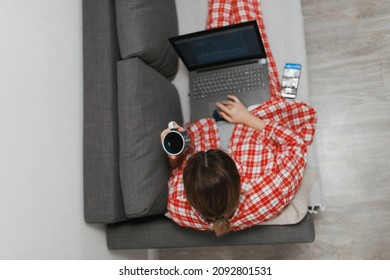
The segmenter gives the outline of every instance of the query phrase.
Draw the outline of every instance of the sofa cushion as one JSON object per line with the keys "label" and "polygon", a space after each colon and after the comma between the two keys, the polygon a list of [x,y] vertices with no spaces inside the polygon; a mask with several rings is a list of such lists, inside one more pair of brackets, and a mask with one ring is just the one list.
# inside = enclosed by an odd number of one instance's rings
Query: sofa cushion
{"label": "sofa cushion", "polygon": [[162,148],[159,134],[167,127],[169,121],[175,120],[178,124],[182,123],[182,115],[179,97],[176,88],[162,75],[137,58],[133,58],[118,62],[117,66],[118,72],[118,101],[120,160],[120,176],[126,215],[132,218],[166,213],[167,197],[167,183],[169,176],[169,166],[167,157]]}
{"label": "sofa cushion", "polygon": [[175,0],[134,0],[130,1],[126,0],[116,0],[117,25],[118,39],[122,58],[139,57],[145,62],[170,79],[172,80],[178,69],[178,57],[174,50],[169,43],[168,38],[178,35],[178,27]]}

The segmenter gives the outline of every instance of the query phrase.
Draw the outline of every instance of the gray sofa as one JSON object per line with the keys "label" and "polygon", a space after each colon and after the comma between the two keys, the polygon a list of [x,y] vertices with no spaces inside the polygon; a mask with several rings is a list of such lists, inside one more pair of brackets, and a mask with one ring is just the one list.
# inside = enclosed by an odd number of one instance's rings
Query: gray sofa
{"label": "gray sofa", "polygon": [[107,224],[107,244],[110,249],[170,248],[179,247],[289,243],[313,242],[315,236],[312,216],[308,214],[300,223],[293,225],[271,225],[255,227],[218,238],[213,234],[180,227],[164,216],[167,199],[167,182],[169,175],[168,161],[161,147],[159,135],[171,119],[181,123],[183,119],[179,95],[172,81],[178,69],[178,59],[167,39],[178,34],[177,12],[174,0],[83,0],[84,101],[84,218],[87,223]]}

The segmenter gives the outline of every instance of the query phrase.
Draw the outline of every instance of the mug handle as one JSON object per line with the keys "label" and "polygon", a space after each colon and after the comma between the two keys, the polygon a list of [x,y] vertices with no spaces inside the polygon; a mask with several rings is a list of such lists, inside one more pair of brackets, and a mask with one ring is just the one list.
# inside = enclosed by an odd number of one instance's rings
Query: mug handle
{"label": "mug handle", "polygon": [[174,130],[176,128],[177,124],[175,121],[170,121],[168,125],[168,128],[172,130]]}

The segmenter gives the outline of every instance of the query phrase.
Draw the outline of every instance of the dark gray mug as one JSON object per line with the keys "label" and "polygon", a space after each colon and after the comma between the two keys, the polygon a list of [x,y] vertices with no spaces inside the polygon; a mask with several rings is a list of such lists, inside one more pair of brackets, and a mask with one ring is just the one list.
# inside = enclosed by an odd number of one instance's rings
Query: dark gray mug
{"label": "dark gray mug", "polygon": [[173,122],[169,123],[170,132],[169,132],[163,137],[162,141],[162,145],[165,152],[170,155],[177,155],[181,153],[190,146],[191,141],[189,137],[187,132],[183,131],[183,132],[179,131],[174,128]]}

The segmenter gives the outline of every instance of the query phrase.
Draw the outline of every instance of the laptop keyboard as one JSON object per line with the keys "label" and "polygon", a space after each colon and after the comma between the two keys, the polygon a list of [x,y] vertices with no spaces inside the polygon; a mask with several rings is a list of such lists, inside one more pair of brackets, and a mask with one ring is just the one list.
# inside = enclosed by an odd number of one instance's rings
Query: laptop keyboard
{"label": "laptop keyboard", "polygon": [[258,66],[244,68],[234,69],[212,73],[206,73],[208,75],[193,77],[192,96],[195,99],[199,99],[212,96],[216,96],[230,93],[231,94],[251,91],[263,88],[264,89],[266,85],[265,76]]}

